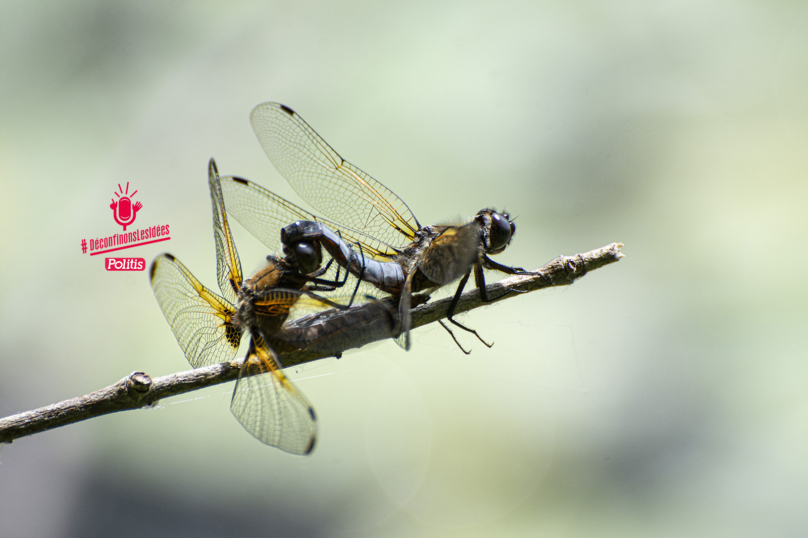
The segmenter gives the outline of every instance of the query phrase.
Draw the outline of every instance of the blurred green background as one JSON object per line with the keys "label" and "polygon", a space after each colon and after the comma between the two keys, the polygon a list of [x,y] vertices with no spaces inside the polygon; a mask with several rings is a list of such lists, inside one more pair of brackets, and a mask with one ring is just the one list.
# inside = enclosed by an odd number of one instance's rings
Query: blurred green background
{"label": "blurred green background", "polygon": [[[0,416],[10,415],[99,389],[138,369],[157,377],[189,368],[153,296],[146,274],[106,272],[101,259],[80,253],[80,240],[119,232],[108,206],[118,183],[130,182],[143,206],[135,225],[170,224],[171,241],[120,253],[150,259],[165,249],[176,255],[209,287],[216,283],[206,165],[214,155],[222,173],[247,177],[295,201],[301,201],[266,159],[249,126],[248,113],[258,103],[273,99],[295,108],[338,152],[395,191],[425,224],[464,218],[489,205],[518,216],[516,240],[496,261],[534,269],[552,258],[622,241],[627,257],[565,289],[536,292],[462,317],[496,345],[490,350],[465,337],[474,353],[464,357],[439,326],[419,329],[409,354],[389,342],[289,372],[318,411],[320,436],[312,457],[294,457],[257,443],[228,412],[232,383],[168,400],[155,409],[111,415],[19,440],[0,452],[0,519],[3,537],[190,536],[480,536],[804,536],[808,530],[808,362],[806,358],[806,203],[808,192],[808,5],[798,2],[663,2],[229,2],[0,2],[0,231]],[[256,268],[266,251],[238,225],[235,234],[245,272]]]}

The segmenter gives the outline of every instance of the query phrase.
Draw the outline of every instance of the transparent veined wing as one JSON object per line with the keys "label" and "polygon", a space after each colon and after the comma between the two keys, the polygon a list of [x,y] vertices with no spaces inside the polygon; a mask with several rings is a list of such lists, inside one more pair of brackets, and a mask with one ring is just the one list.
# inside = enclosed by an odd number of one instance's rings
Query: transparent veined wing
{"label": "transparent veined wing", "polygon": [[179,260],[166,253],[158,256],[152,263],[150,270],[150,281],[159,305],[190,364],[195,368],[232,360],[238,349],[242,334],[241,328],[233,324],[234,307],[230,303],[202,285]]}
{"label": "transparent veined wing", "polygon": [[237,296],[243,281],[243,276],[239,258],[227,219],[220,181],[215,161],[211,158],[209,162],[209,184],[213,214],[213,225],[217,256],[217,276],[220,289],[224,297],[234,305],[237,300]]}
{"label": "transparent veined wing", "polygon": [[258,184],[239,177],[226,176],[221,179],[221,189],[227,204],[227,212],[273,252],[281,252],[280,232],[282,228],[299,220],[321,222],[325,224],[334,231],[340,233],[343,239],[350,243],[361,243],[363,252],[368,256],[376,259],[387,260],[398,252],[393,246],[368,235],[315,215],[286,200]]}
{"label": "transparent veined wing", "polygon": [[273,350],[268,347],[259,336],[254,335],[250,345],[250,350],[236,385],[231,402],[231,411],[246,430],[261,442],[293,454],[306,455],[312,451],[316,438],[316,416],[311,405],[281,371]]}
{"label": "transparent veined wing", "polygon": [[264,315],[285,315],[294,311],[294,317],[299,317],[303,315],[331,308],[346,309],[350,306],[352,296],[323,297],[315,293],[305,290],[274,288],[263,291],[256,295],[252,302],[254,310]]}
{"label": "transparent veined wing", "polygon": [[305,200],[326,217],[345,226],[367,234],[395,247],[401,247],[412,241],[420,225],[405,202],[389,189],[357,167],[346,161],[296,113],[285,105],[270,102],[257,105],[251,113],[251,123],[260,143],[273,164],[299,194]]}

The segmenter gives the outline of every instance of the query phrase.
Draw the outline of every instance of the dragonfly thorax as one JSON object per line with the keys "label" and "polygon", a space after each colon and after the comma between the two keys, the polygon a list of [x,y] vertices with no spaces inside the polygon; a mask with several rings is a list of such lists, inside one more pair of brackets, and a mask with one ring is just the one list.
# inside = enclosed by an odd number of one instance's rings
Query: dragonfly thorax
{"label": "dragonfly thorax", "polygon": [[443,231],[446,227],[441,227],[432,225],[428,225],[415,232],[414,240],[408,245],[402,249],[400,253],[396,258],[401,265],[410,266],[414,265],[416,260],[420,258],[422,254]]}
{"label": "dragonfly thorax", "polygon": [[275,287],[271,286],[258,288],[246,285],[250,281],[246,281],[238,295],[239,302],[233,317],[233,323],[237,326],[243,328],[250,328],[257,331],[265,340],[271,338],[281,327],[288,317],[289,310],[286,305],[279,303],[273,307],[274,295],[267,296],[266,292],[271,293]]}
{"label": "dragonfly thorax", "polygon": [[244,280],[239,297],[248,292],[259,293],[264,290],[276,288],[282,285],[282,280],[285,275],[290,272],[289,264],[284,260],[271,255],[266,258],[267,263],[250,277]]}

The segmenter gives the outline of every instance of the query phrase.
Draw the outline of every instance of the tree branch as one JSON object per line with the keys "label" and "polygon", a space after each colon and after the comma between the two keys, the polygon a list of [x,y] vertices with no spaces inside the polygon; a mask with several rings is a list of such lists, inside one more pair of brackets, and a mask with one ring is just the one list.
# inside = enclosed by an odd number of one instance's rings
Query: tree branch
{"label": "tree branch", "polygon": [[[237,379],[241,365],[241,359],[152,379],[149,375],[143,372],[136,372],[103,389],[41,408],[0,419],[0,443],[9,443],[15,439],[106,414],[154,405],[162,399]],[[347,311],[337,311],[297,320],[283,330],[291,339],[312,342],[306,349],[282,355],[280,360],[287,367],[331,356],[340,356],[342,352],[390,337],[390,318],[383,315],[373,315],[367,323],[347,323],[344,329],[325,338],[307,340],[306,336],[314,333],[318,324],[341,318],[348,320],[357,309],[353,308]],[[569,257],[559,256],[533,273],[511,276],[486,287],[487,294],[497,302],[517,295],[517,293],[502,293],[506,288],[527,292],[544,288],[569,285],[589,272],[617,261],[623,257],[620,243],[614,243],[599,249]],[[452,298],[448,297],[412,309],[412,329],[445,318]],[[462,313],[490,303],[482,303],[478,289],[462,294],[455,313]],[[373,307],[372,303],[358,308]]]}

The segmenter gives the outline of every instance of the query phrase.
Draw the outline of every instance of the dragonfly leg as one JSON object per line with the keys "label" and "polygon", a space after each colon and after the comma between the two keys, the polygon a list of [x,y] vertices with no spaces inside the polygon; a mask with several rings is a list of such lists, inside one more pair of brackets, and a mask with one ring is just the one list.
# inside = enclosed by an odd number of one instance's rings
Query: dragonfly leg
{"label": "dragonfly leg", "polygon": [[[447,318],[449,322],[466,331],[475,335],[483,344],[489,348],[493,347],[493,342],[490,344],[485,341],[475,330],[465,326],[453,319],[453,316],[463,290],[470,276],[471,270],[464,275],[464,276],[458,285],[456,292],[448,309]],[[474,267],[480,267],[477,263]],[[454,342],[457,342],[456,337]],[[475,280],[476,278],[476,272],[475,274]],[[462,351],[462,346],[460,346]],[[453,333],[452,336],[454,338]]]}
{"label": "dragonfly leg", "polygon": [[[318,291],[325,292],[332,291],[345,285],[351,273],[346,270],[344,278],[340,281],[340,270],[341,266],[337,265],[337,274],[334,280],[324,280],[317,278],[307,278],[306,281],[315,283],[304,288],[309,291]],[[355,299],[357,293],[362,282],[362,277],[365,271],[364,258],[362,256],[362,268],[358,277],[356,286],[352,294],[348,307],[352,305]],[[327,271],[330,265],[334,262],[333,256],[326,266],[309,275],[320,276]],[[361,253],[361,244],[358,245]]]}
{"label": "dragonfly leg", "polygon": [[[357,283],[352,295],[349,305],[353,303],[362,281],[365,271],[366,266],[362,246],[360,242],[357,242],[356,245],[358,246],[362,263],[362,267],[359,274],[357,278]],[[346,276],[345,281],[347,282],[349,272],[346,268]]]}
{"label": "dragonfly leg", "polygon": [[[345,285],[350,275],[346,269],[344,278],[340,281],[340,271],[341,267],[338,263],[337,268],[337,273],[334,280],[325,280],[317,278],[307,278],[308,283],[313,281],[314,285],[309,285],[306,289],[310,291],[319,291],[323,292],[332,291]],[[361,279],[365,268],[363,262],[363,266],[357,281],[357,284],[352,294],[348,307],[352,305],[355,299],[357,292],[362,281]],[[328,269],[335,260],[333,256],[326,265],[308,276],[322,276]]]}
{"label": "dragonfly leg", "polygon": [[[482,255],[482,264],[485,269],[497,270],[504,273],[513,275],[528,274],[539,274],[543,280],[552,286],[552,281],[545,275],[539,272],[528,271],[522,268],[503,265],[496,262],[486,255]],[[515,292],[520,292],[517,290],[511,290]]]}
{"label": "dragonfly leg", "polygon": [[[326,273],[334,261],[333,256],[328,262],[325,267],[322,267],[309,274],[314,277],[318,278]],[[340,279],[337,275],[336,280]],[[338,276],[339,274],[339,266],[338,268]]]}
{"label": "dragonfly leg", "polygon": [[475,273],[475,283],[479,290],[482,302],[487,303],[500,299],[511,293],[528,293],[523,290],[518,290],[511,288],[506,289],[503,293],[494,298],[489,297],[487,292],[483,268],[480,264],[476,264],[474,269]]}
{"label": "dragonfly leg", "polygon": [[332,291],[345,285],[350,274],[346,270],[345,277],[340,281],[340,272],[341,266],[337,265],[337,274],[333,280],[329,280],[318,278],[326,273],[334,261],[333,256],[326,265],[327,266],[321,268],[305,277],[305,282],[310,282],[316,284],[309,288],[313,291]]}
{"label": "dragonfly leg", "polygon": [[439,320],[439,324],[450,334],[456,344],[464,354],[468,355],[472,352],[469,349],[467,352],[459,342],[450,328],[449,328],[444,324],[442,320]]}

